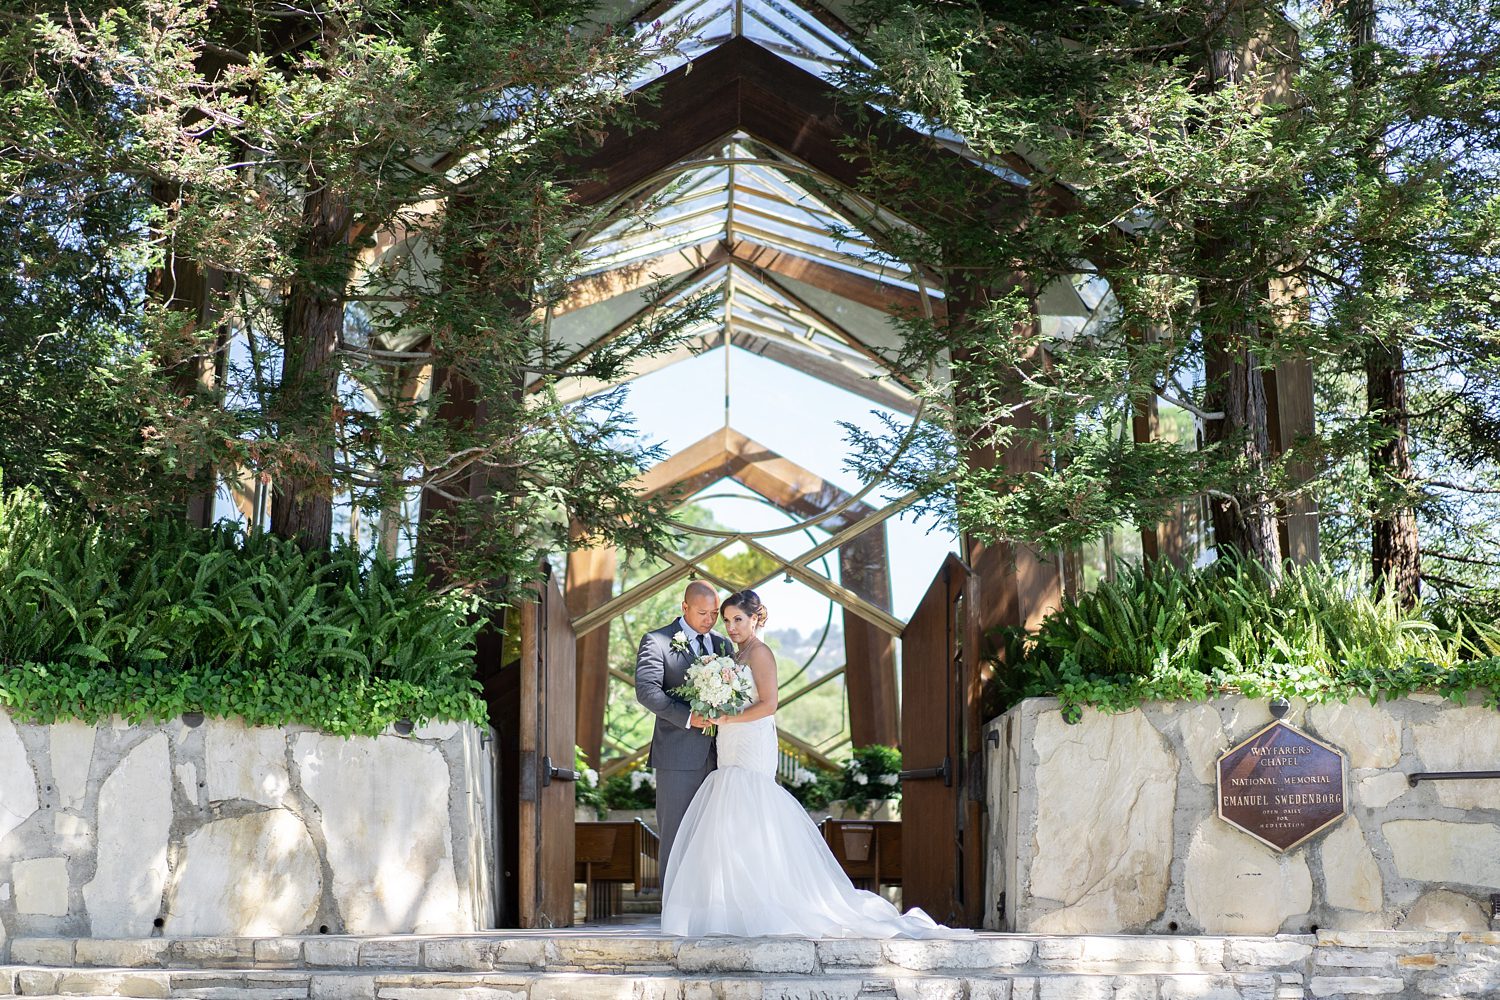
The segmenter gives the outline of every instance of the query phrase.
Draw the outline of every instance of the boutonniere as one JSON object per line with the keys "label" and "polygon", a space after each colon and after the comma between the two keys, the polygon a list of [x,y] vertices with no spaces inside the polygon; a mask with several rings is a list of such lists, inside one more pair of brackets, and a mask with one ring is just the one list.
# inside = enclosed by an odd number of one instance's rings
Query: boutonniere
{"label": "boutonniere", "polygon": [[684,631],[679,630],[674,636],[671,642],[671,647],[675,652],[684,653],[688,652],[688,639]]}

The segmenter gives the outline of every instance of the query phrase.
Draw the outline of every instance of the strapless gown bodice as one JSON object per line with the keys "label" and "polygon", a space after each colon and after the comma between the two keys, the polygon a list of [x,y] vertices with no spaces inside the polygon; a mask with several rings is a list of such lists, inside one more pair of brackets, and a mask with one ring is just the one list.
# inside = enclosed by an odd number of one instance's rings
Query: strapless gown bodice
{"label": "strapless gown bodice", "polygon": [[777,767],[778,739],[774,716],[750,722],[720,725],[716,739],[718,769],[739,768],[774,778]]}

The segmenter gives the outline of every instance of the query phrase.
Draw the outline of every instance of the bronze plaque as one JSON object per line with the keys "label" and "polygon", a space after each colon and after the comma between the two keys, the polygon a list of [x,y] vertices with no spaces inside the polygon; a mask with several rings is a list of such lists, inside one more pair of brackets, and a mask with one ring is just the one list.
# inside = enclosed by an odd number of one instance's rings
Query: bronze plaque
{"label": "bronze plaque", "polygon": [[1219,817],[1282,852],[1291,849],[1343,817],[1346,811],[1345,762],[1341,752],[1278,720],[1225,753],[1217,763]]}

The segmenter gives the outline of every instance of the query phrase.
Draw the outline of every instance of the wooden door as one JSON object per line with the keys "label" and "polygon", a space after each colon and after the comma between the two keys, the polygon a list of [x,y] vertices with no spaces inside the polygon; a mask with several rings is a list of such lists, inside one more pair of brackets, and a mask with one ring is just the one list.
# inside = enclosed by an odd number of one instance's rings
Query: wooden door
{"label": "wooden door", "polygon": [[985,859],[978,650],[977,617],[972,611],[977,581],[959,558],[949,555],[902,633],[902,881],[904,906],[919,906],[940,922],[956,926],[981,926]]}
{"label": "wooden door", "polygon": [[537,601],[520,605],[520,663],[518,774],[519,810],[518,853],[518,916],[521,927],[563,927],[573,925],[574,821],[575,673],[576,640],[563,597],[551,574],[537,585]]}

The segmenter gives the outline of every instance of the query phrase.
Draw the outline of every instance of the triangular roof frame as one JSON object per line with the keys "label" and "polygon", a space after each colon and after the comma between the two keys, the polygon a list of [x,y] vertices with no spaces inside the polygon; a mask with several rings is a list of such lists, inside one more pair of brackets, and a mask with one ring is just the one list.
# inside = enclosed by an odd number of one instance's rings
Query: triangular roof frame
{"label": "triangular roof frame", "polygon": [[[678,489],[684,500],[719,481],[728,479],[740,484],[787,513],[803,517],[818,516],[850,500],[848,492],[731,427],[721,427],[656,465],[637,479],[636,485],[644,497],[653,497]],[[859,500],[818,524],[821,529],[834,534],[872,514],[873,508]]]}
{"label": "triangular roof frame", "polygon": [[[574,197],[583,204],[600,204],[639,185],[655,175],[740,132],[807,164],[840,185],[855,188],[867,165],[844,154],[842,140],[857,133],[873,134],[882,145],[907,148],[921,155],[958,155],[939,150],[927,138],[873,108],[868,109],[869,124],[861,129],[846,119],[838,89],[743,36],[732,38],[691,63],[667,73],[652,83],[653,102],[636,107],[637,116],[647,127],[611,128],[596,151],[574,162],[581,179],[573,186]],[[974,169],[994,179],[997,197],[1020,197],[1023,189],[975,165]],[[1005,164],[1023,174],[1032,168],[1015,156]],[[901,205],[886,206],[900,215]]]}

